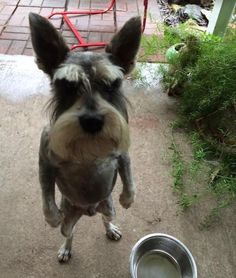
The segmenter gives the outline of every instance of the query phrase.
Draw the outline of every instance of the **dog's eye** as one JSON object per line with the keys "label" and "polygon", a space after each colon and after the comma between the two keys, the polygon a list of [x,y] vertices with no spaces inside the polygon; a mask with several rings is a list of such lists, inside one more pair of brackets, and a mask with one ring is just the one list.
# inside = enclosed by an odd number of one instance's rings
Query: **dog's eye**
{"label": "dog's eye", "polygon": [[116,78],[118,79],[115,79],[115,81],[113,81],[111,85],[112,85],[112,87],[118,88],[121,86],[122,80],[120,78]]}
{"label": "dog's eye", "polygon": [[120,88],[122,81],[120,78],[118,78],[114,80],[110,85],[110,90],[113,91],[114,91]]}
{"label": "dog's eye", "polygon": [[118,78],[113,81],[114,82],[108,83],[102,82],[101,85],[102,88],[101,89],[106,92],[109,93],[111,93],[117,90],[121,85],[121,81],[122,83],[121,79]]}
{"label": "dog's eye", "polygon": [[68,94],[68,96],[74,96],[78,94],[79,90],[78,91],[79,85],[78,83],[73,81],[69,81],[65,79],[56,79],[55,82],[55,87],[61,91],[62,91],[66,94]]}

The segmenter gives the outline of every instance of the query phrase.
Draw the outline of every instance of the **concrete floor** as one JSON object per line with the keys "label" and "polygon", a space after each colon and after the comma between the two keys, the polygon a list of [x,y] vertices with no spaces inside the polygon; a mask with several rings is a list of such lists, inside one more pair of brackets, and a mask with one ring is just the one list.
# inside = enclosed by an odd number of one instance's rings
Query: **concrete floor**
{"label": "concrete floor", "polygon": [[[181,213],[171,186],[172,185],[170,155],[170,131],[169,124],[175,117],[175,102],[162,93],[159,88],[149,93],[136,90],[129,93],[129,98],[133,105],[130,114],[131,137],[132,141],[131,153],[133,171],[138,190],[135,204],[128,210],[121,209],[118,199],[121,188],[120,181],[115,188],[114,197],[117,213],[117,218],[115,223],[119,225],[123,232],[123,239],[119,242],[112,242],[106,239],[101,219],[99,215],[92,218],[84,217],[78,223],[74,239],[73,256],[69,264],[60,265],[56,259],[57,250],[61,244],[63,239],[58,229],[52,229],[44,223],[41,207],[41,197],[38,179],[37,168],[39,138],[42,127],[48,121],[42,110],[49,97],[47,86],[38,86],[42,82],[42,75],[33,67],[33,58],[28,62],[31,69],[28,77],[32,87],[39,88],[41,93],[30,96],[25,95],[20,98],[14,98],[6,92],[13,89],[13,83],[18,85],[21,91],[20,84],[26,85],[25,80],[17,78],[16,66],[9,68],[3,80],[0,80],[0,124],[1,128],[0,139],[0,202],[1,206],[0,221],[0,276],[6,278],[34,278],[63,277],[70,278],[74,277],[89,278],[129,278],[129,255],[132,247],[139,238],[149,233],[159,232],[167,233],[176,237],[185,243],[191,251],[196,260],[200,278],[234,278],[236,271],[236,239],[235,210],[232,208],[225,212],[225,216],[218,225],[210,230],[200,231],[198,226],[200,220],[207,210],[208,204],[198,205],[185,213]],[[7,79],[11,81],[4,87],[4,83]],[[34,76],[33,82],[29,75]],[[15,85],[16,94],[19,91]]]}

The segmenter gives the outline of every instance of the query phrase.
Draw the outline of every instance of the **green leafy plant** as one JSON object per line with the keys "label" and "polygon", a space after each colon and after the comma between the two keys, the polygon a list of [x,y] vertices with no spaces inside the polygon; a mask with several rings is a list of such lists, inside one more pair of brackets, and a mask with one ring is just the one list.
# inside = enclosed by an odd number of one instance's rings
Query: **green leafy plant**
{"label": "green leafy plant", "polygon": [[[185,210],[192,206],[198,199],[200,195],[197,194],[193,192],[189,192],[189,187],[191,186],[190,184],[186,185],[184,179],[187,173],[189,172],[188,169],[189,166],[187,161],[185,161],[184,157],[179,148],[178,147],[177,143],[175,141],[173,133],[171,148],[172,152],[172,169],[171,173],[174,180],[173,184],[173,188],[175,192],[178,196],[179,197],[179,201],[178,202],[182,209]],[[193,174],[192,172],[191,172],[190,173],[191,178]]]}
{"label": "green leafy plant", "polygon": [[[209,213],[200,224],[200,228],[209,228],[214,224],[218,222],[222,210],[235,203],[236,199],[236,157],[232,157],[231,155],[221,157],[219,153],[215,151],[213,147],[203,140],[199,134],[195,131],[190,133],[189,137],[192,147],[192,159],[183,155],[173,137],[172,140],[171,150],[173,151],[172,160],[172,175],[174,179],[173,187],[175,192],[177,192],[179,199],[178,203],[184,211],[197,202],[201,202],[207,195],[215,196],[216,206],[212,207]],[[202,183],[202,175],[207,176],[203,183],[204,187],[199,188],[193,185],[198,183]]]}
{"label": "green leafy plant", "polygon": [[[175,80],[176,86],[182,91],[178,93],[182,96],[180,104],[182,113],[191,121],[208,115],[217,110],[222,111],[236,103],[236,83],[234,79],[236,74],[236,68],[235,64],[236,56],[236,49],[235,44],[236,36],[236,32],[229,33],[224,39],[219,37],[192,30],[184,24],[177,28],[169,27],[164,27],[164,37],[160,38],[152,36],[150,40],[144,39],[144,47],[147,51],[146,53],[161,52],[165,52],[167,48],[176,43],[185,42],[187,46],[182,52],[175,65],[167,69],[164,66],[161,71],[165,88],[167,88],[173,84],[173,80]],[[145,48],[149,43],[153,48]]]}
{"label": "green leafy plant", "polygon": [[[158,53],[164,54],[169,47],[178,43],[184,43],[185,47],[181,48],[180,54],[174,64],[160,68],[164,89],[170,95],[179,96],[178,108],[179,118],[173,124],[172,128],[181,128],[189,132],[192,145],[193,157],[190,163],[178,148],[177,143],[172,140],[171,148],[173,152],[172,161],[172,174],[174,181],[173,188],[179,195],[179,203],[184,210],[196,202],[201,200],[202,196],[209,194],[215,197],[217,204],[203,222],[203,226],[207,227],[216,220],[223,209],[236,201],[236,84],[235,80],[236,74],[236,30],[230,27],[223,38],[191,29],[184,24],[177,27],[158,27],[164,36],[144,37],[142,43],[143,51],[146,56]],[[190,185],[196,183],[203,173],[206,175],[205,186],[200,192],[194,192]]]}
{"label": "green leafy plant", "polygon": [[193,67],[189,66],[186,70],[189,78],[183,86],[181,105],[181,111],[188,117],[190,121],[206,116],[218,110],[221,111],[225,110],[232,106],[236,101],[236,83],[234,79],[236,74],[236,65],[235,67],[236,53],[235,42],[230,40],[218,43],[210,43],[210,42],[202,44],[200,50],[200,54],[196,63]]}
{"label": "green leafy plant", "polygon": [[174,142],[173,141],[171,148],[173,150],[172,163],[172,175],[174,179],[173,187],[175,191],[181,191],[183,188],[183,180],[184,168],[184,164],[181,153],[180,152]]}

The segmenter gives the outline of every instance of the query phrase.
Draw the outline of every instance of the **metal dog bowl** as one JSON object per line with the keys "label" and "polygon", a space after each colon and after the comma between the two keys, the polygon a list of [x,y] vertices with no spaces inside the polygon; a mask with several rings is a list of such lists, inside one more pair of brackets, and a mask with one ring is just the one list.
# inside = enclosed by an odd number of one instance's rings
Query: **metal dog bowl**
{"label": "metal dog bowl", "polygon": [[197,278],[197,271],[196,264],[193,257],[190,252],[184,244],[175,238],[166,234],[161,234],[157,233],[148,235],[140,239],[135,245],[132,250],[130,257],[130,272],[132,278]]}

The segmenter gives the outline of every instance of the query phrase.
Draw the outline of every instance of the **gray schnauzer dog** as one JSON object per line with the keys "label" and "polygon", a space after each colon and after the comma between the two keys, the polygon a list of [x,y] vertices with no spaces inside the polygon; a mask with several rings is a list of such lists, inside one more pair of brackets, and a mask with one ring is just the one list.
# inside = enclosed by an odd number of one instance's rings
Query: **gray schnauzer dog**
{"label": "gray schnauzer dog", "polygon": [[[50,103],[51,111],[51,117],[50,124],[44,128],[41,138],[39,154],[39,175],[42,192],[43,210],[46,221],[53,227],[61,226],[61,234],[67,238],[58,253],[58,261],[67,262],[71,256],[73,229],[79,218],[83,215],[94,216],[97,212],[101,213],[107,236],[113,240],[121,239],[121,231],[111,222],[115,215],[111,194],[116,182],[118,172],[124,186],[119,200],[121,205],[126,209],[130,207],[134,200],[135,188],[131,173],[130,159],[128,152],[130,142],[128,122],[127,102],[123,92],[122,84],[125,74],[129,73],[134,66],[136,55],[139,49],[141,34],[141,22],[140,17],[131,18],[113,38],[104,53],[82,52],[70,52],[62,37],[48,20],[36,14],[30,13],[29,18],[32,42],[36,57],[37,64],[50,78],[53,95]],[[55,197],[55,183],[62,195],[60,209],[56,206]]]}

